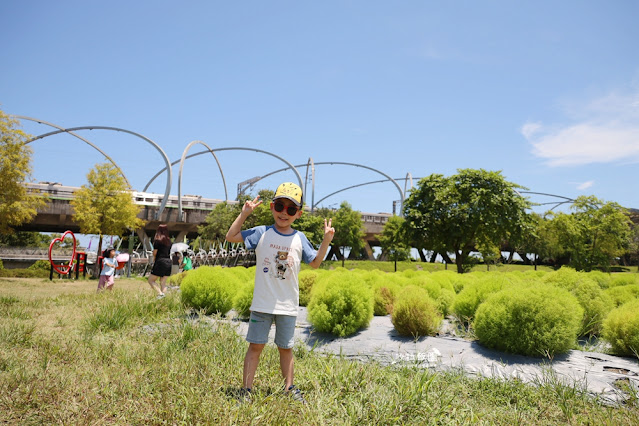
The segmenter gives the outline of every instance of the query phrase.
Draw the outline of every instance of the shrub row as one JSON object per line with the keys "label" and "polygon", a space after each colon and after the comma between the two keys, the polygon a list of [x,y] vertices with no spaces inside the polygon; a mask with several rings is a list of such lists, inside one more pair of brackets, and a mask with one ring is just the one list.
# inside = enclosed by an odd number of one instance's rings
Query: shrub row
{"label": "shrub row", "polygon": [[[533,271],[504,273],[496,272],[476,272],[460,275],[450,271],[429,272],[410,270],[396,273],[362,270],[349,271],[339,267],[332,271],[303,269],[300,273],[300,306],[308,305],[309,320],[318,331],[344,336],[355,333],[369,324],[373,315],[391,315],[392,324],[401,335],[414,336],[435,335],[443,317],[451,313],[461,321],[473,326],[479,340],[486,346],[509,352],[535,356],[558,354],[573,347],[578,336],[601,335],[609,341],[616,352],[626,354],[634,350],[639,334],[639,323],[614,321],[614,315],[629,315],[628,303],[639,299],[639,284],[636,274],[581,273],[565,268],[550,273]],[[185,275],[181,282],[183,302],[209,313],[225,314],[233,307],[240,316],[248,316],[252,298],[254,268],[201,267]]]}

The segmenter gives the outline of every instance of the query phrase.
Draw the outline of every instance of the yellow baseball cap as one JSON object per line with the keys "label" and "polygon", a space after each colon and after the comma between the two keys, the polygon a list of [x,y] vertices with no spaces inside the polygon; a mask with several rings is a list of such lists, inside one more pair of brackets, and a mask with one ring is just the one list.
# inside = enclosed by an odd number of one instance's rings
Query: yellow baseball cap
{"label": "yellow baseball cap", "polygon": [[290,200],[294,202],[300,208],[302,204],[302,192],[301,188],[297,185],[291,182],[286,182],[279,185],[274,196],[273,200],[281,198],[285,198]]}

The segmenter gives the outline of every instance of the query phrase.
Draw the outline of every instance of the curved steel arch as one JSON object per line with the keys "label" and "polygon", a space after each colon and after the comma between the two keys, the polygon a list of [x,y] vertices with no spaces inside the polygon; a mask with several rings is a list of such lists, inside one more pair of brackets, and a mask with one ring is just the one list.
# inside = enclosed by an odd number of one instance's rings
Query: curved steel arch
{"label": "curved steel arch", "polygon": [[[295,166],[290,163],[285,159],[267,151],[262,150],[254,148],[236,147],[228,147],[224,148],[217,148],[205,151],[198,152],[187,156],[185,158],[190,158],[210,152],[214,152],[232,150],[242,150],[258,152],[266,154],[274,157],[278,159],[288,165],[288,167],[280,170],[285,170],[292,169],[294,172],[298,180],[299,186],[302,187],[303,185],[302,179],[296,167],[301,167],[299,166]],[[149,181],[144,188],[142,192],[145,192],[155,179],[163,173],[167,168],[165,168],[156,173]],[[173,165],[177,164],[180,161],[176,161],[170,164]]]}
{"label": "curved steel arch", "polygon": [[[315,165],[331,165],[333,164],[348,165],[365,168],[376,172],[386,177],[388,179],[368,183],[360,185],[354,187],[375,183],[380,183],[389,181],[394,183],[400,194],[401,200],[400,213],[403,208],[403,205],[405,197],[395,179],[394,179],[382,172],[373,168],[363,165],[352,163],[338,162],[331,161],[327,162],[313,162],[313,170]],[[292,167],[289,167],[276,170],[260,177],[259,176],[259,181],[274,174],[287,170]],[[313,191],[312,196],[313,202],[311,206],[312,211],[315,207],[315,205],[329,197],[327,196],[321,200],[316,203],[314,201],[314,181],[313,183]],[[350,187],[345,189],[338,191],[330,195],[333,195],[347,189],[351,189]],[[302,167],[306,164],[296,165],[295,167]],[[400,178],[396,180],[404,180]],[[308,166],[308,162],[306,165]]]}
{"label": "curved steel arch", "polygon": [[168,169],[168,173],[166,187],[164,197],[155,218],[158,219],[163,211],[168,200],[170,194],[172,175],[171,163],[166,154],[159,145],[150,139],[138,133],[125,129],[115,127],[103,126],[83,126],[81,127],[76,127],[47,133],[34,138],[29,141],[28,142],[65,132],[67,133],[78,130],[91,130],[95,129],[100,130],[108,130],[119,131],[136,136],[146,141],[155,147],[161,154],[167,166],[164,170]]}
{"label": "curved steel arch", "polygon": [[[324,197],[317,202],[318,204],[328,198],[341,192],[359,187],[378,183],[383,183],[391,181],[388,179],[383,179],[385,180],[380,180],[367,182],[358,184],[343,188],[328,195]],[[399,181],[403,180],[407,180],[409,178],[396,178],[395,180]]]}
{"label": "curved steel arch", "polygon": [[186,155],[192,146],[196,144],[200,144],[207,148],[212,154],[216,161],[222,177],[225,194],[225,200],[228,201],[228,197],[227,188],[224,175],[219,161],[216,155],[207,144],[198,140],[196,140],[189,143],[183,152],[180,162],[180,166],[178,178],[178,220],[182,222],[183,212],[182,208],[181,189],[182,177],[183,171],[183,167]]}
{"label": "curved steel arch", "polygon": [[564,201],[556,202],[541,203],[538,205],[543,205],[556,204],[550,209],[551,211],[563,204],[572,203],[574,203],[575,200],[571,198],[554,194],[545,193],[529,191],[518,191],[521,193],[540,195],[541,195],[564,199]]}
{"label": "curved steel arch", "polygon": [[[113,164],[120,173],[125,180],[130,189],[131,188],[131,184],[121,168],[119,166],[113,159],[93,143],[79,135],[62,127],[46,121],[25,116],[15,115],[13,117],[20,119],[32,121],[50,126],[60,130],[66,132],[88,144],[99,152],[109,161]],[[29,140],[25,143],[27,144],[33,141],[41,138],[42,137],[37,137]]]}
{"label": "curved steel arch", "polygon": [[409,180],[410,182],[410,188],[408,189],[412,189],[414,187],[413,183],[413,179],[411,173],[409,172],[407,172],[404,184],[404,195],[406,198],[407,190],[408,190],[407,187]]}
{"label": "curved steel arch", "polygon": [[[311,213],[313,213],[314,209],[314,201],[315,179],[315,166],[312,157],[309,157],[306,167],[306,174],[305,178],[303,194],[307,194],[307,188],[308,178],[309,166],[310,164],[311,172],[312,193],[311,206]],[[264,177],[260,178],[261,179]]]}

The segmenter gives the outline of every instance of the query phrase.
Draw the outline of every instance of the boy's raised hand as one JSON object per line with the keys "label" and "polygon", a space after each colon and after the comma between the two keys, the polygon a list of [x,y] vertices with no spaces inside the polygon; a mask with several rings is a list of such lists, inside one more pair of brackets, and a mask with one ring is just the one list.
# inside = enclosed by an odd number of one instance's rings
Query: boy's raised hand
{"label": "boy's raised hand", "polygon": [[251,201],[252,200],[247,200],[244,204],[243,208],[242,209],[242,213],[246,216],[250,215],[254,210],[257,206],[258,206],[264,202],[260,199],[260,195],[258,195]]}
{"label": "boy's raised hand", "polygon": [[324,222],[324,239],[328,239],[329,242],[332,241],[335,231],[334,227],[332,227],[332,218],[327,221],[325,217]]}

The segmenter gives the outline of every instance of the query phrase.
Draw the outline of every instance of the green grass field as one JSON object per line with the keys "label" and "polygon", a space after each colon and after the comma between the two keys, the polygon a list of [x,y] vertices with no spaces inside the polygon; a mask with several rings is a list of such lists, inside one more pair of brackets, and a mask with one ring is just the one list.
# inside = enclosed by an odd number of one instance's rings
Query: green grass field
{"label": "green grass field", "polygon": [[364,364],[334,356],[319,355],[302,347],[296,348],[296,382],[305,394],[308,404],[304,407],[282,395],[277,349],[270,343],[265,349],[255,382],[256,395],[252,404],[239,404],[234,396],[241,383],[242,361],[247,345],[228,324],[193,321],[174,292],[162,300],[156,300],[147,284],[139,280],[117,280],[114,292],[95,293],[96,282],[9,278],[0,278],[0,423],[17,424],[364,424],[639,424],[637,394],[631,392],[627,402],[617,407],[603,406],[583,392],[580,384],[564,385],[550,375],[535,386],[512,380],[473,378],[459,372],[440,373],[409,367],[385,367],[374,363]]}

